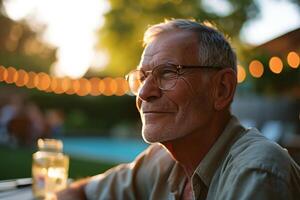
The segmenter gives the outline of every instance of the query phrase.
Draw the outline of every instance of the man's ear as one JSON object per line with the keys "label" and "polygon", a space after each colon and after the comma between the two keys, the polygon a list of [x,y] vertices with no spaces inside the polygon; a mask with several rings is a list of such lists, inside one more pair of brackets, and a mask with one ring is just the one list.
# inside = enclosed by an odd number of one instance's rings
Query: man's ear
{"label": "man's ear", "polygon": [[215,84],[214,99],[214,108],[218,111],[222,110],[228,107],[231,103],[233,99],[237,83],[237,77],[236,73],[233,69],[229,68],[226,68],[221,70],[215,75],[214,79]]}

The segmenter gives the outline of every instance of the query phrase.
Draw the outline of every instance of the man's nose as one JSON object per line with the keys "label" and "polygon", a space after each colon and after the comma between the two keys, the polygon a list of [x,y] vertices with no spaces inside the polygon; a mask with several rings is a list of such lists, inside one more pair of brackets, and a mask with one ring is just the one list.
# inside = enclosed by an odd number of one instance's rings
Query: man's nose
{"label": "man's nose", "polygon": [[140,89],[137,95],[139,96],[137,97],[143,101],[151,101],[155,99],[160,97],[162,95],[162,91],[161,90],[158,86],[156,82],[153,77],[154,76],[150,76],[145,80],[144,84]]}

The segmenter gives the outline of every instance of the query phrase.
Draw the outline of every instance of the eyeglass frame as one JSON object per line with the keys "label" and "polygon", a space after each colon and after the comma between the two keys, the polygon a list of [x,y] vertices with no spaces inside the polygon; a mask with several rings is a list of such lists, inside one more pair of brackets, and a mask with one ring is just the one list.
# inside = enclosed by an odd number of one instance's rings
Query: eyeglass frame
{"label": "eyeglass frame", "polygon": [[[129,72],[125,77],[126,81],[129,83],[129,78],[130,74],[131,74],[138,71],[143,73],[145,76],[145,81],[149,74],[151,74],[154,78],[156,85],[157,83],[158,88],[164,91],[166,91],[170,90],[176,86],[179,76],[184,74],[183,72],[179,72],[183,69],[213,69],[217,70],[224,69],[224,67],[215,65],[185,65],[169,63],[165,63],[167,64],[161,64],[156,66],[151,70],[147,70],[147,71],[140,69],[136,69]],[[157,68],[168,65],[174,67],[175,67],[177,74],[177,79],[174,85],[169,89],[165,89],[160,87],[160,83],[156,80],[156,76],[153,76],[153,70],[154,72]],[[129,84],[129,88],[131,93],[137,96],[138,92],[133,92]],[[143,85],[142,83],[141,86]]]}

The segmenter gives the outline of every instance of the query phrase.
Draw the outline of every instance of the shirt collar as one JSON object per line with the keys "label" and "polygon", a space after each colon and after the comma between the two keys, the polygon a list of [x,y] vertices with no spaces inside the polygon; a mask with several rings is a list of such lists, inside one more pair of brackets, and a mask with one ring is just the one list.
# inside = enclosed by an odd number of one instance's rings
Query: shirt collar
{"label": "shirt collar", "polygon": [[217,169],[218,168],[225,157],[227,155],[228,151],[236,139],[242,136],[242,133],[245,128],[241,126],[241,125],[237,118],[233,116],[232,117],[222,133],[209,151],[205,156],[196,169],[193,175],[192,180],[196,174],[197,174],[207,187],[209,187],[211,180]]}

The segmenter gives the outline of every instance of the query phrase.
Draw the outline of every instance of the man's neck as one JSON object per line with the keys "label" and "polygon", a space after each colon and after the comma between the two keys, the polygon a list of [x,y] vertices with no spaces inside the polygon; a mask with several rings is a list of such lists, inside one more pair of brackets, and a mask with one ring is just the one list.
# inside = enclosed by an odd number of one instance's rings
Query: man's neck
{"label": "man's neck", "polygon": [[221,119],[213,119],[209,125],[206,128],[190,134],[182,138],[162,143],[168,150],[172,156],[183,168],[188,178],[191,179],[194,172],[201,161],[205,156],[211,148],[223,131],[229,121],[231,116],[227,114],[227,116]]}

